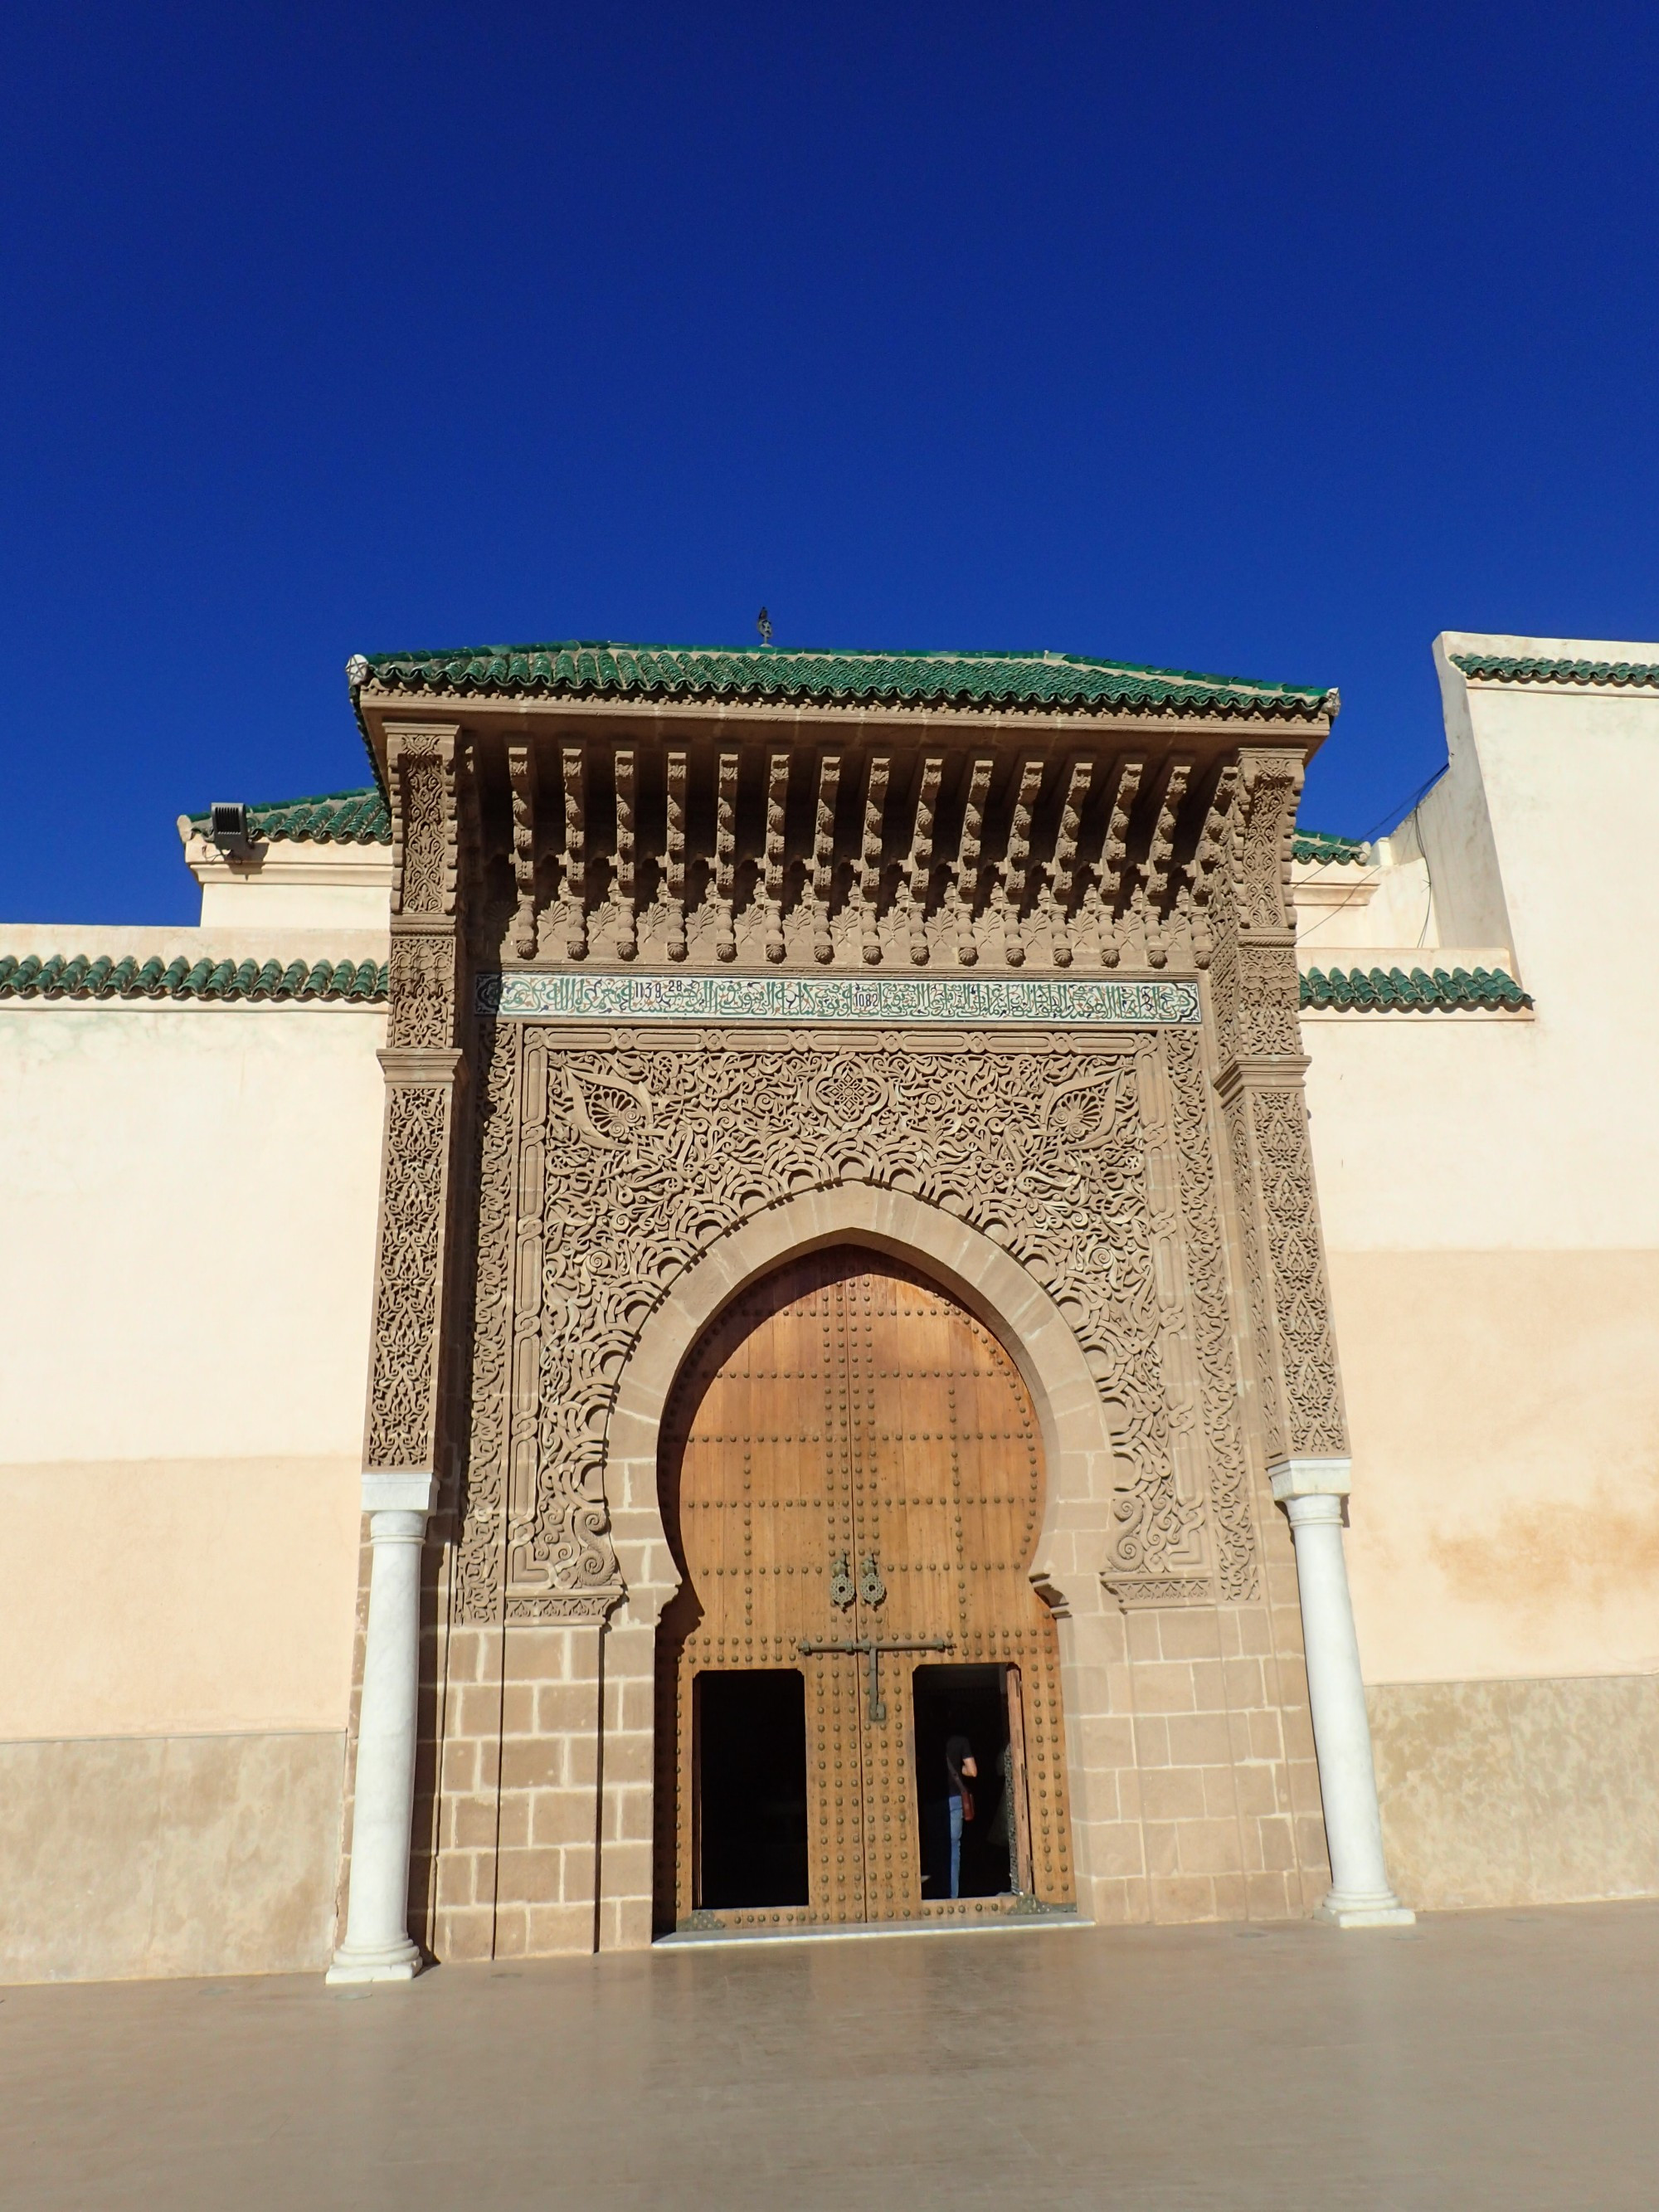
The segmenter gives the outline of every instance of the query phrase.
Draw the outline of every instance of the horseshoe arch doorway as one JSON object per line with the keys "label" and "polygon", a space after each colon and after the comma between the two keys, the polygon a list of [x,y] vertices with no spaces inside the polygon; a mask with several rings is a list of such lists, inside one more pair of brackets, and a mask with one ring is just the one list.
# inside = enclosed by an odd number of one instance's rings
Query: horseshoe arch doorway
{"label": "horseshoe arch doorway", "polygon": [[[681,1369],[664,1414],[658,1471],[664,1518],[683,1580],[658,1632],[654,1917],[657,1932],[953,1919],[1072,1909],[1073,1896],[1055,1622],[1027,1576],[1043,1510],[1042,1446],[1025,1384],[995,1335],[921,1272],[863,1247],[837,1247],[802,1256],[754,1283],[713,1322]],[[976,1772],[957,1775],[966,1738]]]}

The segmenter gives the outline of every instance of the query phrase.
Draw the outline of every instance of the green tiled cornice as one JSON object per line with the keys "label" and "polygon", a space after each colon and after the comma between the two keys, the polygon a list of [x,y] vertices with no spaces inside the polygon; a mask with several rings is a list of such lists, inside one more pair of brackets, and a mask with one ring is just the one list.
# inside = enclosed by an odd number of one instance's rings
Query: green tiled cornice
{"label": "green tiled cornice", "polygon": [[1311,720],[1335,707],[1326,688],[1279,685],[1055,654],[848,653],[760,647],[705,648],[570,641],[357,657],[347,668],[355,691],[435,692],[443,694],[736,701],[763,704],[889,705],[1020,709],[1124,709],[1182,715],[1249,716]]}
{"label": "green tiled cornice", "polygon": [[1452,654],[1452,664],[1470,678],[1503,683],[1570,684],[1583,686],[1659,687],[1659,664],[1592,661]]}
{"label": "green tiled cornice", "polygon": [[1366,842],[1298,829],[1293,835],[1292,856],[1296,861],[1323,865],[1366,863],[1370,858],[1370,848]]}
{"label": "green tiled cornice", "polygon": [[40,956],[0,957],[0,1000],[232,1001],[298,1003],[311,1000],[380,1004],[388,998],[388,966],[373,962],[264,962],[176,958],[166,964],[158,956],[146,959],[57,955],[43,959]]}
{"label": "green tiled cornice", "polygon": [[1396,967],[1391,969],[1313,969],[1301,975],[1300,1001],[1303,1009],[1328,1010],[1428,1012],[1457,1010],[1516,1011],[1531,1007],[1533,1000],[1505,971],[1414,969],[1408,974]]}
{"label": "green tiled cornice", "polygon": [[[386,801],[378,788],[362,788],[248,806],[250,830],[256,841],[390,845],[391,824]],[[205,812],[191,817],[191,829],[207,836],[211,817]]]}

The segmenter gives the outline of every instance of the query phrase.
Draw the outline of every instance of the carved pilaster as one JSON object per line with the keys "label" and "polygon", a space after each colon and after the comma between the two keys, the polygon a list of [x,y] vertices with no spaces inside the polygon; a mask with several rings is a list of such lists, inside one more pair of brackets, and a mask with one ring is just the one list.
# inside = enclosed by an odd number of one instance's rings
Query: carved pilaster
{"label": "carved pilaster", "polygon": [[1219,1060],[1218,1081],[1239,1214],[1240,1237],[1256,1367],[1263,1442],[1269,1466],[1290,1458],[1345,1455],[1348,1449],[1307,1121],[1298,1020],[1295,935],[1289,896],[1291,842],[1304,772],[1299,752],[1246,755],[1231,793],[1231,851],[1224,856],[1210,907],[1214,941],[1210,973]]}
{"label": "carved pilaster", "polygon": [[380,1054],[386,1085],[382,1180],[365,1449],[367,1469],[439,1471],[445,1443],[444,1346],[447,1291],[453,1267],[449,1232],[464,1069],[462,1048],[466,961],[461,932],[462,783],[466,769],[454,726],[395,726],[386,732],[394,835],[388,1046]]}

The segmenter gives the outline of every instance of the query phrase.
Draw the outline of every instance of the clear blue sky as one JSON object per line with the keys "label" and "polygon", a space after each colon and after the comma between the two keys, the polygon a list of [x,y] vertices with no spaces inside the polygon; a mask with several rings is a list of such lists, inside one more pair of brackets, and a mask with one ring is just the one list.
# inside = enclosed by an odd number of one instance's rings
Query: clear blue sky
{"label": "clear blue sky", "polygon": [[364,780],[342,670],[350,652],[570,637],[749,642],[763,600],[782,644],[1044,648],[1340,687],[1346,710],[1311,779],[1304,821],[1361,834],[1401,807],[1443,757],[1429,642],[1442,627],[1655,638],[1658,494],[1656,13],[1649,6],[574,6],[52,5],[15,0],[5,21],[0,343],[5,740],[0,913],[10,920],[179,921],[195,911],[171,823],[217,797],[266,799]]}

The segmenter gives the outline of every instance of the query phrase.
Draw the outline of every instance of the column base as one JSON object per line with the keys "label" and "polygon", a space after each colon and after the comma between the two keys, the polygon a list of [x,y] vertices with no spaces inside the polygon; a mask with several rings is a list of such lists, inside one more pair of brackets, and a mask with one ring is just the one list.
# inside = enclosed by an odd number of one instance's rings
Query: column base
{"label": "column base", "polygon": [[406,1937],[400,1944],[362,1948],[345,1944],[338,1948],[325,1979],[328,1985],[411,1980],[422,1971],[425,1961],[418,1948]]}
{"label": "column base", "polygon": [[1341,1929],[1415,1925],[1415,1911],[1402,1905],[1391,1891],[1366,1894],[1344,1893],[1331,1890],[1319,1909],[1318,1917]]}

